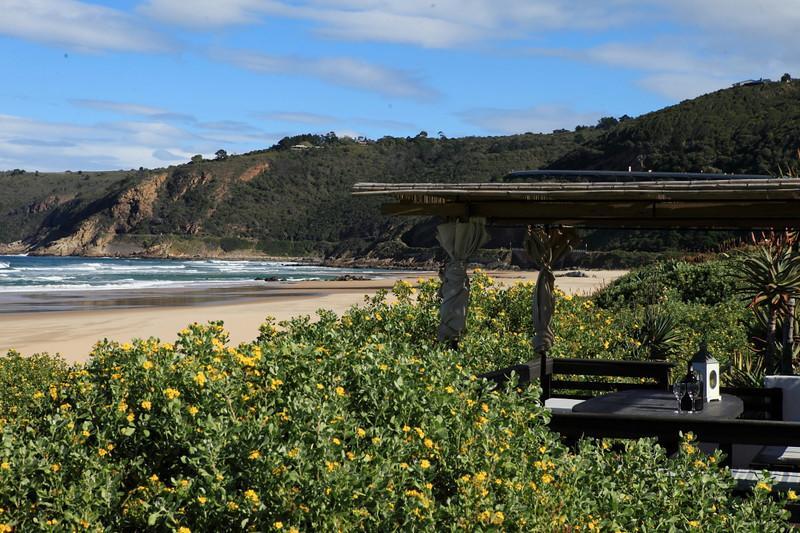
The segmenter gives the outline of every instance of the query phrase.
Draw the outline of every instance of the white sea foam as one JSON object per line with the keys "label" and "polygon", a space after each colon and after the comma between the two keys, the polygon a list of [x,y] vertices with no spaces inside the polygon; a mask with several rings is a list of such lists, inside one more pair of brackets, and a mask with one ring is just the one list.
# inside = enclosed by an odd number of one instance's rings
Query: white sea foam
{"label": "white sea foam", "polygon": [[213,259],[203,260],[171,261],[147,259],[121,259],[36,257],[13,259],[8,256],[0,256],[0,292],[58,291],[131,289],[169,287],[192,287],[255,284],[260,284],[255,278],[276,277],[292,281],[329,279],[344,274],[354,274],[380,276],[381,271],[338,268],[328,268],[294,262],[227,260]]}

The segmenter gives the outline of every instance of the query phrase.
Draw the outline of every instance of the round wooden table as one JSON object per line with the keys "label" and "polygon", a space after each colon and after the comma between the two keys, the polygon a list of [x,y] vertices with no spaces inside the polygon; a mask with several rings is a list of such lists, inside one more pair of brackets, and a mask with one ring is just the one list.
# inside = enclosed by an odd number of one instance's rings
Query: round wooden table
{"label": "round wooden table", "polygon": [[677,405],[675,397],[671,392],[659,390],[631,389],[592,398],[578,404],[572,408],[572,412],[636,415],[651,417],[667,417],[671,418],[686,417],[701,419],[734,419],[739,417],[744,409],[743,401],[735,396],[723,394],[721,400],[708,402],[704,404],[703,410],[692,413],[683,410],[680,414],[675,413]]}

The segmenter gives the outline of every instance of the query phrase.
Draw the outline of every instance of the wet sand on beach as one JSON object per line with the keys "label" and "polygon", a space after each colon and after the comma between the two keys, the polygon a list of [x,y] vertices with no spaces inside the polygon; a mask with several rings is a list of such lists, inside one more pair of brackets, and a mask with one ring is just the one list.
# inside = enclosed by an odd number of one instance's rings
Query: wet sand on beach
{"label": "wet sand on beach", "polygon": [[[164,341],[173,341],[178,331],[190,323],[223,320],[234,344],[253,340],[258,334],[258,327],[268,315],[280,321],[299,315],[314,315],[317,309],[328,309],[340,314],[352,306],[363,302],[365,295],[371,295],[380,289],[389,289],[400,278],[414,283],[418,278],[429,278],[437,275],[433,272],[403,273],[391,277],[364,281],[312,281],[195,289],[161,289],[130,291],[86,291],[56,294],[50,293],[26,294],[14,293],[0,294],[0,354],[12,348],[26,354],[41,352],[61,353],[67,361],[85,361],[94,343],[103,338],[125,342],[135,338],[157,337]],[[626,272],[607,271],[587,271],[588,277],[556,277],[556,286],[570,294],[587,294],[609,283]],[[537,272],[519,271],[497,271],[489,274],[504,284],[535,280]]]}

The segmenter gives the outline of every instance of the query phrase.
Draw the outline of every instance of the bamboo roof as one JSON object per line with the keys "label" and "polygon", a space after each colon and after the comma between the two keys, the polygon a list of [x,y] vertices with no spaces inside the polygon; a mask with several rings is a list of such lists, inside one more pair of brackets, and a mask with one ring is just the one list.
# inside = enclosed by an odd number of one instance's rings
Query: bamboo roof
{"label": "bamboo roof", "polygon": [[458,218],[483,217],[494,223],[558,224],[595,227],[685,227],[731,229],[800,227],[800,180],[757,175],[741,175],[607,172],[599,171],[531,171],[508,174],[501,182],[477,183],[356,183],[352,194],[359,196],[392,196],[396,201],[382,205],[383,213],[402,216],[436,216]]}

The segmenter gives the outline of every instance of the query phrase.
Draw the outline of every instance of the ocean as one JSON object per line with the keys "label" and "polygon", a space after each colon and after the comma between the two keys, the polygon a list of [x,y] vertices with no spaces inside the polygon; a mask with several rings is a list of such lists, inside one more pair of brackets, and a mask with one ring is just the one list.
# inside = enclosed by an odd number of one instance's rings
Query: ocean
{"label": "ocean", "polygon": [[25,292],[118,290],[127,289],[190,288],[264,284],[255,278],[276,278],[287,281],[318,280],[330,280],[347,274],[376,278],[386,275],[391,271],[376,269],[353,269],[324,267],[301,263],[251,260],[164,260],[158,259],[30,256],[16,255],[6,256],[0,255],[0,293]]}

